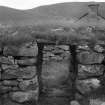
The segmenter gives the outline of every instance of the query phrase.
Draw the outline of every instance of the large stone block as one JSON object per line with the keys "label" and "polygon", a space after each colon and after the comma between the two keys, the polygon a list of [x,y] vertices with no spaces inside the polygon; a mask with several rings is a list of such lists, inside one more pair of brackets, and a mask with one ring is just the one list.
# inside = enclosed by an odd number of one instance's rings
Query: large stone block
{"label": "large stone block", "polygon": [[80,105],[78,101],[74,100],[70,102],[70,105]]}
{"label": "large stone block", "polygon": [[28,66],[30,67],[20,68],[16,70],[10,70],[12,69],[6,70],[6,71],[2,73],[2,79],[15,79],[19,78],[28,79],[34,77],[36,74],[36,67],[34,66]]}
{"label": "large stone block", "polygon": [[90,49],[88,45],[84,43],[85,44],[79,45],[77,47],[77,51],[82,50],[87,51],[91,50]]}
{"label": "large stone block", "polygon": [[65,45],[60,45],[55,47],[59,47],[57,48],[67,51],[69,51],[69,46]]}
{"label": "large stone block", "polygon": [[34,89],[38,88],[38,79],[36,75],[35,77],[29,80],[24,80],[19,83],[19,88],[22,90],[36,90]]}
{"label": "large stone block", "polygon": [[18,81],[14,80],[4,80],[3,82],[2,80],[2,85],[7,86],[18,86]]}
{"label": "large stone block", "polygon": [[36,42],[35,44],[29,43],[28,43],[23,46],[19,48],[19,52],[18,55],[21,56],[37,56],[38,54],[38,48]]}
{"label": "large stone block", "polygon": [[101,86],[100,82],[101,81],[95,78],[91,78],[93,79],[80,80],[77,80],[76,82],[76,86],[77,88],[81,93],[86,95],[87,93],[89,96],[89,92],[91,95],[91,92],[96,90],[97,89]]}
{"label": "large stone block", "polygon": [[87,51],[82,51],[84,52],[81,52],[77,54],[77,58],[79,62],[79,63],[86,64],[91,64],[98,63],[102,63],[102,62],[104,59],[104,55],[100,54],[101,53],[97,53],[90,51],[91,52]]}
{"label": "large stone block", "polygon": [[101,65],[83,65],[79,64],[78,67],[78,74],[79,78],[85,78],[95,76],[99,76],[103,75],[104,69],[105,71],[105,66]]}
{"label": "large stone block", "polygon": [[18,55],[19,47],[11,45],[12,46],[5,46],[3,50],[3,54],[7,56],[9,55],[12,56],[17,56]]}
{"label": "large stone block", "polygon": [[38,90],[29,90],[31,91],[21,92],[21,91],[10,93],[10,98],[14,101],[18,102],[19,103],[28,102],[33,100],[37,101],[38,99]]}
{"label": "large stone block", "polygon": [[38,48],[36,43],[35,43],[29,42],[31,43],[27,43],[21,46],[16,47],[18,46],[5,46],[3,52],[4,55],[19,56],[30,56],[28,57],[33,56],[37,56],[38,52]]}

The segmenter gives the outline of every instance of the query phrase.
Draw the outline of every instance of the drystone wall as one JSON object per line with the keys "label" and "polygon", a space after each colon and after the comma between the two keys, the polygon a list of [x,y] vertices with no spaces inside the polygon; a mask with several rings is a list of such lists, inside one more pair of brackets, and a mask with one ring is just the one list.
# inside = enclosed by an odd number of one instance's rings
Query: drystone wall
{"label": "drystone wall", "polygon": [[76,77],[76,81],[74,81],[76,86],[76,89],[74,93],[75,94],[75,98],[76,101],[71,101],[72,100],[72,93],[73,89],[72,84],[73,81],[71,80],[73,77],[74,76],[69,73],[72,71],[71,61],[72,57],[70,56],[72,55],[70,49],[71,51],[70,46],[66,45],[50,45],[44,46],[43,53],[42,75],[43,85],[43,92],[45,92],[44,100],[45,104],[48,103],[50,104],[48,105],[53,105],[53,103],[58,105],[62,105],[67,104],[71,102],[71,105],[76,105],[76,102],[77,101],[79,104],[80,105],[100,105],[105,102],[103,96],[104,98],[105,82],[104,84],[105,77],[105,73],[104,75],[105,69],[105,54],[104,43],[102,46],[99,44],[94,45],[92,48],[88,46],[88,45],[84,43],[84,44],[76,46],[76,63],[78,68],[78,72]]}
{"label": "drystone wall", "polygon": [[105,82],[105,73],[104,75],[105,69],[105,51],[104,47],[101,47],[105,45],[100,46],[102,45],[97,44],[94,46],[92,48],[85,44],[84,45],[78,46],[77,51],[78,70],[78,76],[76,82],[76,87],[78,91],[77,92],[75,95],[75,97],[80,103],[80,105],[100,105],[104,103],[105,103],[104,98],[105,84],[104,86]]}
{"label": "drystone wall", "polygon": [[[39,95],[40,85],[38,81],[39,81],[39,74],[41,74],[42,84],[42,92],[44,93],[44,97],[42,94],[42,100],[39,101],[42,102],[38,105],[43,105],[43,104],[47,105],[52,105],[56,103],[58,105],[69,105],[71,100],[71,104],[75,105],[77,101],[81,105],[95,105],[95,103],[99,102],[98,105],[100,105],[104,103],[104,99],[100,100],[101,97],[103,97],[105,88],[105,73],[104,75],[105,69],[105,51],[104,47],[103,47],[98,44],[93,47],[92,48],[85,44],[76,46],[76,62],[78,69],[78,74],[76,77],[76,81],[71,80],[73,79],[73,75],[70,74],[71,69],[73,69],[71,65],[71,60],[73,57],[71,49],[69,45],[44,45],[44,49],[42,44],[38,44],[35,42],[28,42],[30,43],[25,43],[19,46],[11,45],[7,45],[3,47],[0,48],[0,105],[29,105],[37,103],[38,99],[40,98]],[[72,86],[73,82],[75,82],[76,89],[74,95],[76,100],[72,101],[72,94],[73,88]],[[38,72],[42,72],[42,74],[40,73]]]}
{"label": "drystone wall", "polygon": [[36,42],[30,42],[17,47],[17,46],[12,45],[10,46],[5,46],[0,48],[0,105],[19,105],[23,103],[33,102],[35,103],[38,99],[39,86],[38,82],[37,69],[36,65],[38,52],[38,48]]}

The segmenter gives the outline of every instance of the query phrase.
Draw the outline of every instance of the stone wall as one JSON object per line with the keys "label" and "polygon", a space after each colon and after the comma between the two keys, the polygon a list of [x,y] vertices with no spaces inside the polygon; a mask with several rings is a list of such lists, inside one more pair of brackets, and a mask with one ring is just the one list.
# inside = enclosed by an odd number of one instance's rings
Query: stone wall
{"label": "stone wall", "polygon": [[[39,82],[38,74],[39,70],[38,66],[41,66],[38,58],[40,58],[38,52],[39,52],[38,45],[36,42],[29,42],[31,43],[26,43],[19,46],[13,45],[7,45],[3,47],[0,48],[0,105],[10,105],[8,104],[15,105],[29,105],[37,103],[38,99],[41,98],[40,96],[39,98]],[[42,98],[39,105],[45,104],[52,105],[56,103],[58,105],[69,105],[70,103],[72,90],[72,81],[70,76],[71,65],[70,60],[71,62],[71,55],[70,46],[66,45],[44,45],[44,48],[41,53],[42,53],[42,73],[41,77],[42,81],[42,91],[45,95],[42,94]],[[71,102],[71,104],[75,105],[74,103],[78,102],[82,105],[98,105],[94,103],[100,102],[97,104],[100,105],[102,104],[99,104],[104,102],[103,96],[104,96],[105,85],[104,80],[105,82],[105,52],[104,45],[100,45],[98,44],[93,47],[92,48],[85,44],[81,45],[78,45],[76,51],[77,54],[76,57],[78,69],[78,73],[76,81],[74,81],[76,86],[75,96],[75,100]],[[103,100],[99,99],[102,98]],[[74,101],[77,100],[76,102]]]}
{"label": "stone wall", "polygon": [[105,97],[104,99],[105,91],[104,93],[105,89],[105,84],[104,86],[105,80],[104,82],[105,78],[105,73],[104,75],[105,69],[105,50],[103,46],[102,48],[102,46],[98,44],[92,47],[92,48],[85,44],[84,45],[78,46],[77,53],[78,69],[78,76],[76,81],[76,85],[78,92],[76,94],[76,98],[80,103],[80,105],[100,105],[104,103]]}
{"label": "stone wall", "polygon": [[[104,94],[105,88],[104,82],[105,78],[105,73],[104,75],[105,69],[105,52],[104,45],[102,45],[98,44],[92,47],[84,43],[83,45],[78,45],[76,51],[77,54],[76,57],[78,69],[78,73],[76,81],[76,85],[75,98],[80,105],[100,105],[105,102]],[[43,83],[43,91],[45,94],[45,96],[44,96],[47,102],[44,103],[50,103],[50,105],[53,105],[53,103],[57,103],[57,105],[62,105],[70,103],[72,90],[72,83],[70,75],[71,65],[70,61],[71,59],[71,52],[69,48],[69,46],[65,45],[46,45],[48,46],[44,46],[43,55],[42,77]],[[74,104],[72,103],[73,101],[71,103],[71,105],[76,105],[76,103]],[[66,97],[66,101],[65,99]]]}
{"label": "stone wall", "polygon": [[17,47],[18,46],[12,46],[14,45],[8,46],[4,46],[4,47],[0,49],[0,100],[1,104],[0,105],[18,105],[30,102],[30,101],[35,103],[38,99],[38,92],[39,88],[37,72],[36,61],[37,63],[38,48],[36,42],[30,42]]}

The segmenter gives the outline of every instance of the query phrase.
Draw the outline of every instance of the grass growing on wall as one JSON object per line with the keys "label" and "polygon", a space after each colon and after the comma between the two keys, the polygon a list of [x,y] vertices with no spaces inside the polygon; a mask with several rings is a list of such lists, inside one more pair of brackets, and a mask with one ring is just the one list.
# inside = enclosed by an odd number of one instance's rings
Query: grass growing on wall
{"label": "grass growing on wall", "polygon": [[[35,40],[39,41],[40,39],[40,42],[51,42],[57,44],[78,44],[83,42],[84,41],[94,44],[92,43],[95,43],[99,41],[104,41],[105,39],[105,31],[104,29],[102,30],[98,28],[97,30],[97,28],[93,29],[89,29],[88,27],[84,27],[74,28],[64,27],[59,26],[59,27],[52,27],[53,28],[49,27],[45,26],[46,27],[38,26],[26,26],[22,27],[16,27],[4,28],[0,29],[0,45],[9,45],[9,44],[18,46],[24,43]],[[62,29],[60,29],[58,28],[60,27]],[[57,29],[59,30],[56,30]]]}

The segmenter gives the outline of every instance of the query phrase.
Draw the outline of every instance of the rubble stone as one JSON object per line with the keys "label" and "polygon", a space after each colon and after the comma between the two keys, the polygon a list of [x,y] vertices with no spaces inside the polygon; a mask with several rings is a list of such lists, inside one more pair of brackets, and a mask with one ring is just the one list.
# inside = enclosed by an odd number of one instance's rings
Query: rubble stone
{"label": "rubble stone", "polygon": [[104,69],[105,71],[105,66],[101,65],[83,65],[79,64],[78,67],[78,77],[81,78],[85,78],[95,76],[99,76],[103,75]]}

